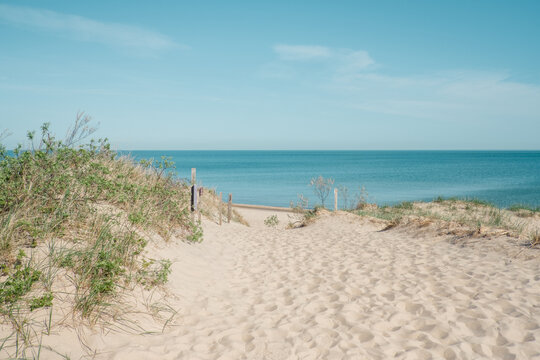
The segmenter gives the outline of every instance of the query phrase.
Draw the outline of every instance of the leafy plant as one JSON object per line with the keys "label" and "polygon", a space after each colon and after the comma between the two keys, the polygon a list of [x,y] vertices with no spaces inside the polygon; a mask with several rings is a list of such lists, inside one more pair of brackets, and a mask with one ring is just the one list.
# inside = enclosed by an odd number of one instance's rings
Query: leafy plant
{"label": "leafy plant", "polygon": [[32,311],[39,308],[52,306],[53,294],[49,292],[39,297],[31,299],[30,306],[30,310]]}
{"label": "leafy plant", "polygon": [[23,266],[22,261],[25,255],[21,249],[14,266],[14,272],[8,276],[8,277],[4,282],[0,284],[0,305],[5,304],[10,305],[14,303],[31,290],[33,284],[38,281],[41,275],[41,272],[37,270],[30,265],[30,261],[27,261]]}
{"label": "leafy plant", "polygon": [[190,223],[191,225],[191,234],[189,234],[186,238],[189,242],[193,242],[195,243],[202,242],[203,238],[203,231],[200,223],[195,221]]}
{"label": "leafy plant", "polygon": [[272,216],[268,216],[264,221],[264,224],[269,227],[276,227],[279,223],[279,221],[277,215],[270,215]]}
{"label": "leafy plant", "polygon": [[137,281],[142,284],[148,287],[165,284],[168,280],[168,276],[172,273],[170,268],[172,264],[170,260],[166,259],[158,261],[151,259],[149,260],[144,260],[141,268],[138,272],[137,277]]}

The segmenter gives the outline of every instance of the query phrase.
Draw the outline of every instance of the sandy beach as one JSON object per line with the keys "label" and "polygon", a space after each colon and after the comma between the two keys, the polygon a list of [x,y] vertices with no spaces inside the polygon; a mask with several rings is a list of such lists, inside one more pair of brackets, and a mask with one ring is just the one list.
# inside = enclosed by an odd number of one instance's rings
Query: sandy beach
{"label": "sandy beach", "polygon": [[540,20],[540,1],[212,1],[32,1],[0,0],[0,360],[477,360],[540,360]]}
{"label": "sandy beach", "polygon": [[[163,293],[142,294],[136,299],[127,300],[170,309],[160,322],[149,316],[126,314],[130,327],[56,327],[51,335],[42,337],[42,358],[54,358],[59,353],[74,359],[85,357],[100,359],[458,359],[540,359],[540,258],[534,252],[539,250],[485,246],[486,240],[496,245],[497,239],[452,243],[447,236],[436,236],[428,229],[400,227],[385,231],[383,221],[340,212],[324,214],[307,227],[286,229],[289,214],[284,212],[238,208],[251,227],[235,223],[219,225],[204,219],[204,243],[191,245],[176,239],[151,249],[155,256],[169,257],[173,262],[172,273]],[[280,221],[276,228],[265,227],[263,219],[275,214]]]}

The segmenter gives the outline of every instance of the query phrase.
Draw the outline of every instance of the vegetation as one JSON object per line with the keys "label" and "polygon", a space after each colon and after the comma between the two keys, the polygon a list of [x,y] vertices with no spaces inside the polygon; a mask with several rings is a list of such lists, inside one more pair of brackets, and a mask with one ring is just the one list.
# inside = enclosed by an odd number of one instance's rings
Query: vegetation
{"label": "vegetation", "polygon": [[540,244],[540,232],[536,231],[533,233],[531,233],[530,238],[530,245],[533,246],[539,246]]}
{"label": "vegetation", "polygon": [[[517,237],[530,238],[530,244],[534,246],[540,245],[538,241],[538,225],[540,221],[539,212],[534,209],[528,209],[523,207],[504,209],[498,208],[487,202],[475,199],[463,200],[455,198],[445,199],[438,197],[432,202],[403,202],[390,206],[374,207],[354,211],[356,214],[375,217],[389,222],[385,230],[395,227],[410,220],[418,220],[423,224],[439,221],[447,224],[452,223],[471,229],[478,234],[491,228],[495,233],[500,232]],[[523,218],[532,218],[527,221]]]}
{"label": "vegetation", "polygon": [[369,205],[369,195],[366,189],[362,184],[358,190],[358,192],[354,193],[350,193],[348,187],[342,185],[337,186],[339,199],[340,208],[344,210],[352,210],[363,209]]}
{"label": "vegetation", "polygon": [[334,184],[334,179],[330,178],[325,178],[321,176],[316,178],[312,178],[309,184],[312,187],[315,194],[319,199],[321,203],[322,207],[325,207],[325,202]]}
{"label": "vegetation", "polygon": [[146,287],[154,287],[166,282],[172,264],[167,260],[150,260],[145,257],[144,250],[149,241],[145,233],[152,230],[166,240],[174,233],[181,233],[187,241],[198,242],[202,240],[202,231],[199,223],[192,221],[189,212],[189,190],[186,183],[173,177],[170,171],[175,166],[167,157],[159,161],[147,160],[137,164],[128,158],[120,157],[112,151],[106,139],[80,144],[95,131],[89,125],[90,117],[80,114],[64,140],[58,140],[49,130],[49,124],[44,124],[38,137],[35,132],[28,132],[29,150],[24,150],[20,144],[10,155],[0,144],[0,315],[12,323],[17,335],[17,344],[29,344],[29,337],[23,335],[28,313],[22,309],[34,310],[54,306],[55,296],[52,289],[56,273],[61,269],[73,283],[73,311],[93,323],[106,314],[111,300],[130,284],[140,283]]}
{"label": "vegetation", "polygon": [[315,219],[322,208],[323,207],[317,206],[313,209],[307,209],[308,199],[301,194],[299,194],[296,204],[291,201],[290,206],[292,210],[292,214],[288,214],[289,221],[287,226],[289,229],[303,227],[307,225]]}
{"label": "vegetation", "polygon": [[264,220],[264,224],[269,227],[278,227],[276,226],[280,223],[279,222],[277,215],[273,215],[269,216]]}
{"label": "vegetation", "polygon": [[[506,209],[497,207],[489,202],[475,198],[467,199],[437,197],[431,202],[414,202],[406,201],[391,205],[378,206],[368,201],[369,197],[365,187],[361,186],[358,193],[352,195],[347,187],[340,185],[337,186],[340,195],[341,209],[363,216],[370,216],[387,221],[385,231],[407,223],[414,222],[422,226],[437,222],[442,228],[461,227],[464,234],[468,231],[477,235],[496,234],[504,234],[519,238],[526,239],[530,246],[540,246],[539,234],[540,228],[540,208],[523,205],[513,205]],[[293,214],[289,216],[289,228],[303,227],[310,223],[318,214],[321,209],[316,206],[312,211],[307,207],[308,199],[299,194],[299,199],[295,205],[292,201],[290,206]],[[312,178],[310,184],[314,189],[316,195],[323,205],[335,180],[321,177]]]}

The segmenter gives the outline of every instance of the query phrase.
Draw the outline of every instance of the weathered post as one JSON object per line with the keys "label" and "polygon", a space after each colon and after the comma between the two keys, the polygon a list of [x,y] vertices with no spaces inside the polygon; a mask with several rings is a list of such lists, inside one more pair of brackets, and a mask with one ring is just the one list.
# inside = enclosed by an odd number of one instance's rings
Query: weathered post
{"label": "weathered post", "polygon": [[228,219],[228,223],[230,223],[232,216],[232,194],[229,193],[228,202],[228,213],[227,217]]}
{"label": "weathered post", "polygon": [[197,185],[195,184],[193,184],[191,188],[191,207],[192,217],[192,221],[195,221],[195,213],[197,212],[198,206],[198,194]]}
{"label": "weathered post", "polygon": [[196,168],[191,168],[191,205],[192,219],[193,223],[195,220],[195,214],[198,213],[199,217],[199,222],[200,220],[200,213],[198,212],[199,198],[199,192],[196,183]]}
{"label": "weathered post", "polygon": [[201,188],[198,188],[197,207],[197,212],[199,224],[201,222],[201,218],[200,203],[201,199],[203,195],[203,187],[199,187]]}
{"label": "weathered post", "polygon": [[193,212],[197,211],[198,207],[198,191],[197,186],[195,183],[191,188],[191,211]]}
{"label": "weathered post", "polygon": [[191,183],[193,186],[196,182],[196,168],[191,168]]}
{"label": "weathered post", "polygon": [[220,192],[219,195],[219,224],[221,227],[222,223],[222,203],[223,205],[222,196],[222,192]]}
{"label": "weathered post", "polygon": [[337,211],[338,209],[338,189],[336,188],[334,188],[334,211]]}

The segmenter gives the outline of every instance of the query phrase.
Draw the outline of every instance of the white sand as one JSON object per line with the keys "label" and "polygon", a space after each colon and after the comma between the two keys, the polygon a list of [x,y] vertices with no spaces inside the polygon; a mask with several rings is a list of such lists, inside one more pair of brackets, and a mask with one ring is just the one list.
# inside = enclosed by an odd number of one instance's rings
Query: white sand
{"label": "white sand", "polygon": [[[533,259],[513,258],[503,252],[484,248],[481,243],[464,246],[449,243],[445,238],[397,229],[381,232],[382,224],[346,214],[326,215],[308,227],[286,230],[287,214],[282,212],[238,209],[251,225],[204,223],[205,239],[202,244],[190,245],[177,241],[156,250],[156,256],[168,257],[174,262],[165,300],[177,313],[162,331],[151,318],[134,316],[142,328],[157,331],[153,334],[142,335],[134,333],[81,329],[82,337],[99,359],[386,359],[540,359],[540,254]],[[43,338],[43,343],[74,359],[85,354],[73,330],[60,328],[53,335]],[[282,220],[276,230],[263,225],[264,218],[275,213]],[[55,358],[50,351],[43,358]]]}

